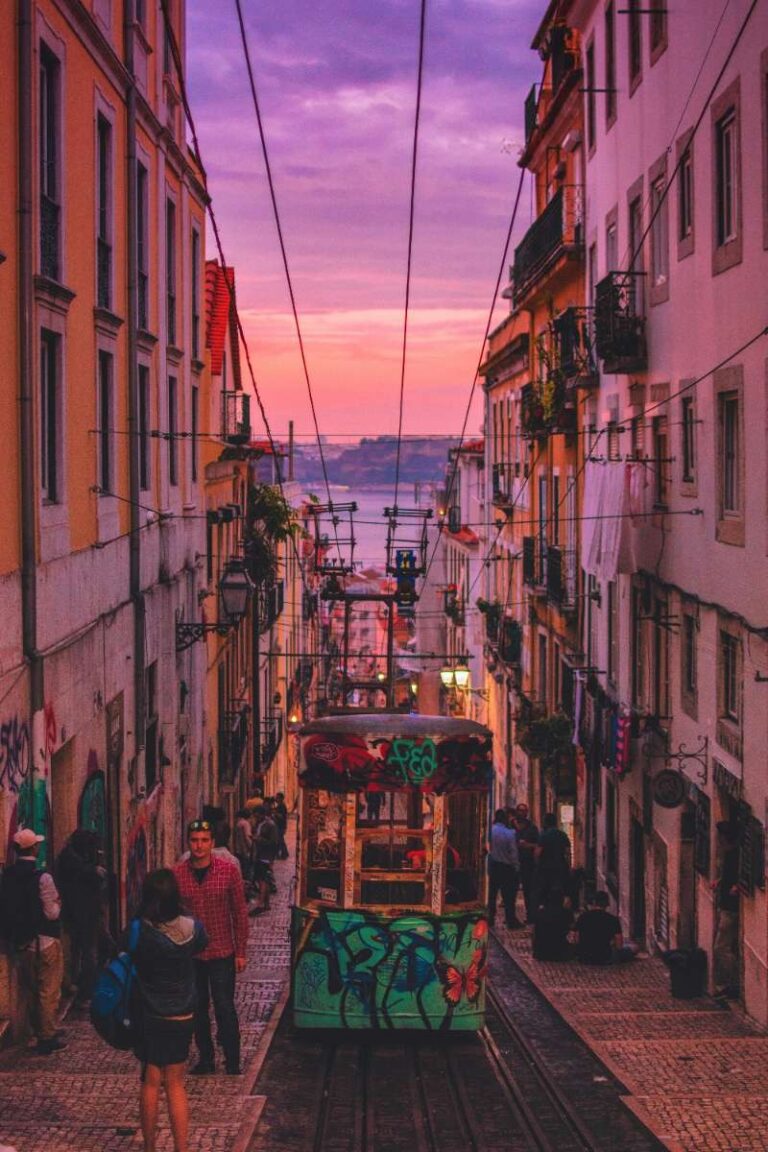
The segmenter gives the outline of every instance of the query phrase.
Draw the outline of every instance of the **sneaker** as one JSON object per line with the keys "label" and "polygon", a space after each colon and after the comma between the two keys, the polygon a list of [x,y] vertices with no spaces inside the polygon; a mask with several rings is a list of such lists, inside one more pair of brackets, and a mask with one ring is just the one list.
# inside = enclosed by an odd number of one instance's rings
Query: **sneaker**
{"label": "sneaker", "polygon": [[215,1066],[213,1062],[201,1060],[196,1064],[194,1065],[190,1071],[190,1075],[197,1076],[213,1075],[215,1071]]}
{"label": "sneaker", "polygon": [[67,1043],[57,1035],[52,1038],[45,1040],[39,1040],[34,1050],[37,1055],[44,1056],[50,1055],[67,1048]]}

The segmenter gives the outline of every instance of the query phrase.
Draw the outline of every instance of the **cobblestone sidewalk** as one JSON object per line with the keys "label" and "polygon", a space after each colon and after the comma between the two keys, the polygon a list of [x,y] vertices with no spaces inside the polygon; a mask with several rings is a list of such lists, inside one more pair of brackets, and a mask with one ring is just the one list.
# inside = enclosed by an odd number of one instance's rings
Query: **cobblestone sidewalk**
{"label": "cobblestone sidewalk", "polygon": [[584,967],[575,962],[550,963],[532,959],[530,930],[511,931],[503,927],[496,930],[497,938],[544,995],[629,1090],[626,1102],[673,1152],[768,1152],[768,1038],[736,1010],[722,1007],[710,998],[677,1001],[670,996],[668,970],[659,958],[642,958],[618,968]]}
{"label": "cobblestone sidewalk", "polygon": [[[116,1052],[103,1043],[91,1028],[86,1013],[72,1009],[63,1023],[68,1045],[65,1051],[44,1059],[23,1048],[11,1048],[0,1053],[0,1145],[8,1145],[20,1152],[134,1152],[142,1147],[138,1113],[138,1064],[131,1054]],[[187,1079],[190,1107],[190,1150],[196,1152],[245,1152],[264,1101],[252,1094],[270,1019],[284,994],[289,974],[289,910],[294,863],[291,843],[291,857],[274,865],[278,889],[269,913],[251,919],[247,970],[238,978],[237,997],[242,1036],[243,1077],[219,1076]],[[171,1152],[172,1140],[163,1100],[158,1141],[158,1152]],[[295,823],[291,821],[288,828],[292,841]]]}

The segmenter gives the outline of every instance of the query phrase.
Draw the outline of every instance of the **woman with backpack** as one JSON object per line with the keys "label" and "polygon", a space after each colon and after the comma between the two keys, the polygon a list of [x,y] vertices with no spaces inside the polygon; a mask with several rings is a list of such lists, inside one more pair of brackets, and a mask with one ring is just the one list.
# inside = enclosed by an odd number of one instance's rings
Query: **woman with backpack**
{"label": "woman with backpack", "polygon": [[188,1152],[188,1102],[183,1078],[194,1029],[195,985],[193,957],[205,948],[208,940],[203,926],[183,911],[176,877],[170,869],[159,869],[149,873],[143,883],[139,936],[134,955],[141,1009],[135,1054],[142,1064],[140,1099],[140,1113],[145,1152],[155,1152],[160,1088],[164,1085],[175,1152]]}

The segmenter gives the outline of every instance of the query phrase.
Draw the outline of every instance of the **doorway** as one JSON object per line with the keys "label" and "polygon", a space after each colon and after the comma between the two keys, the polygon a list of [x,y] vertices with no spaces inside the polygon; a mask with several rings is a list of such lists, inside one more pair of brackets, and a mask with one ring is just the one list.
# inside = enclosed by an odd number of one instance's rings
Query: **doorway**
{"label": "doorway", "polygon": [[632,938],[644,947],[646,940],[646,907],[645,884],[645,838],[642,823],[633,817],[631,821],[630,891],[630,929]]}
{"label": "doorway", "polygon": [[697,935],[696,920],[695,828],[696,812],[695,806],[688,800],[681,814],[680,854],[679,869],[679,902],[677,946],[681,948],[692,948],[696,946]]}

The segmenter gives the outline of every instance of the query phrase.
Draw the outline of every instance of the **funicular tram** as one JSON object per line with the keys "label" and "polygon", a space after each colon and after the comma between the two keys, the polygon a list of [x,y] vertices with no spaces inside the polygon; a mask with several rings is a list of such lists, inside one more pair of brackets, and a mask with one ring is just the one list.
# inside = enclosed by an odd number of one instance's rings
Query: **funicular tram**
{"label": "funicular tram", "polygon": [[292,919],[292,986],[294,1023],[301,1028],[456,1030],[477,1030],[484,1024],[488,931],[486,908],[485,850],[492,769],[491,736],[487,729],[472,721],[395,713],[359,713],[325,717],[304,725],[300,733],[300,809],[297,898]]}

